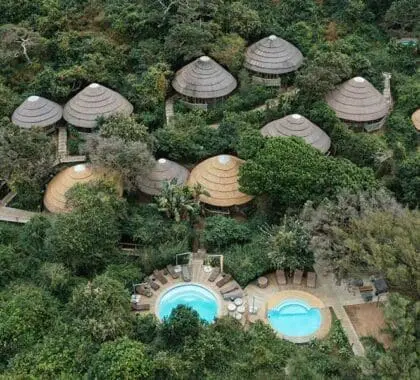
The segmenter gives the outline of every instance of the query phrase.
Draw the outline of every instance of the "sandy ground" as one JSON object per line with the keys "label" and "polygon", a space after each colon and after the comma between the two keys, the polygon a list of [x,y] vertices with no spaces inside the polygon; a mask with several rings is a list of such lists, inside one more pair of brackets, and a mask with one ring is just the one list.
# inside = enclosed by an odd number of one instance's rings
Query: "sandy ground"
{"label": "sandy ground", "polygon": [[344,306],[345,309],[359,337],[371,336],[375,337],[378,341],[382,342],[387,349],[392,341],[389,336],[381,331],[385,326],[383,311],[381,305],[377,306],[376,302],[374,303],[370,303],[355,305]]}

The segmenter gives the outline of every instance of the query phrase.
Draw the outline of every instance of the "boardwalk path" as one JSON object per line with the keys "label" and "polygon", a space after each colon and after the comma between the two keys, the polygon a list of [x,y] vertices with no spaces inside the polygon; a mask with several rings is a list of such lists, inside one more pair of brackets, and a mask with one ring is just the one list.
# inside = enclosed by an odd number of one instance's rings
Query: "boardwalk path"
{"label": "boardwalk path", "polygon": [[36,213],[9,207],[2,207],[4,206],[0,207],[0,221],[19,223],[27,223],[30,219],[36,215],[38,214]]}

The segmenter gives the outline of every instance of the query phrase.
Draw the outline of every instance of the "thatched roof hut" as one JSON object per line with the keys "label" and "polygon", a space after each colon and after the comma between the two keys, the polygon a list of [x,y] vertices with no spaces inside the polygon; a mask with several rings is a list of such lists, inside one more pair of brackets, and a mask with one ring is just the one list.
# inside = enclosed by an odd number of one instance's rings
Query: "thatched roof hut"
{"label": "thatched roof hut", "polygon": [[285,137],[294,136],[303,138],[305,142],[324,153],[328,152],[331,144],[331,141],[329,137],[323,130],[303,116],[297,114],[293,114],[271,122],[265,125],[261,130],[262,136],[273,137]]}
{"label": "thatched roof hut", "polygon": [[329,105],[336,113],[339,118],[345,121],[360,123],[364,123],[377,121],[385,117],[388,112],[388,105],[384,96],[368,81],[361,77],[355,77],[341,84],[327,95],[326,100]]}
{"label": "thatched roof hut", "polygon": [[412,115],[412,120],[413,124],[417,131],[418,132],[420,132],[420,109],[419,107]]}
{"label": "thatched roof hut", "polygon": [[162,158],[157,160],[153,168],[143,177],[142,182],[140,186],[140,190],[144,193],[150,195],[159,195],[161,192],[163,183],[166,181],[171,181],[175,179],[179,185],[183,185],[186,183],[189,176],[189,171],[184,167],[180,165],[175,162]]}
{"label": "thatched roof hut", "polygon": [[219,155],[208,159],[200,163],[192,169],[188,183],[189,186],[199,183],[210,195],[210,197],[202,195],[199,199],[203,202],[210,205],[220,207],[228,207],[245,204],[250,201],[253,197],[239,191],[239,185],[238,180],[239,168],[244,161],[236,157],[229,155]]}
{"label": "thatched roof hut", "polygon": [[97,123],[96,121],[100,116],[106,117],[117,114],[130,115],[133,111],[133,106],[123,96],[112,90],[106,87],[96,83],[92,83],[69,100],[65,106],[63,116],[66,121],[76,127],[87,129],[91,129],[95,128]]}
{"label": "thatched roof hut", "polygon": [[245,56],[245,68],[253,72],[261,74],[267,74],[280,75],[295,71],[300,67],[303,62],[303,56],[299,49],[287,41],[274,35],[269,35],[271,36],[262,39],[251,45],[247,50]]}
{"label": "thatched roof hut", "polygon": [[13,112],[12,119],[12,123],[22,128],[29,129],[32,127],[37,126],[46,128],[54,124],[62,118],[63,111],[61,106],[54,102],[39,96],[30,96]]}
{"label": "thatched roof hut", "polygon": [[120,195],[123,193],[122,180],[116,173],[111,173],[103,169],[95,168],[89,164],[79,164],[68,168],[67,168],[58,173],[48,184],[44,197],[44,205],[49,212],[56,213],[68,212],[71,211],[66,204],[67,200],[66,192],[75,185],[102,180],[109,181],[115,184],[117,190]]}
{"label": "thatched roof hut", "polygon": [[200,101],[211,102],[229,95],[237,86],[237,81],[232,75],[210,57],[202,56],[178,70],[172,83],[173,88],[180,94],[192,101]]}

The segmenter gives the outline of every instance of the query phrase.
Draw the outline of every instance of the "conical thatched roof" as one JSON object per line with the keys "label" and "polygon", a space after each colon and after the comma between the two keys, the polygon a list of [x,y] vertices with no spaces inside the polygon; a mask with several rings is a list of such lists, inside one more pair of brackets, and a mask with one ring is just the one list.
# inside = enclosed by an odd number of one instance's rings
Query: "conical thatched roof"
{"label": "conical thatched roof", "polygon": [[258,73],[271,74],[285,74],[297,70],[301,65],[303,61],[302,53],[293,45],[287,41],[274,35],[262,39],[251,45],[247,50],[245,56],[245,67],[248,69]]}
{"label": "conical thatched roof", "polygon": [[417,131],[420,132],[420,108],[413,113],[412,117],[412,121]]}
{"label": "conical thatched roof", "polygon": [[238,177],[239,169],[244,161],[236,157],[229,155],[219,155],[208,159],[198,164],[192,171],[187,185],[192,186],[197,183],[201,184],[206,191],[210,194],[210,197],[202,195],[199,199],[203,202],[214,206],[223,207],[228,207],[236,205],[240,205],[249,202],[253,197],[239,191]]}
{"label": "conical thatched roof", "polygon": [[340,119],[356,122],[366,122],[378,120],[387,115],[388,110],[388,106],[384,97],[379,91],[374,88],[372,84],[362,77],[356,77],[341,84],[334,90],[327,95],[326,100],[329,105],[336,113]]}
{"label": "conical thatched roof", "polygon": [[297,114],[293,114],[266,124],[261,130],[262,136],[275,137],[284,137],[295,136],[303,138],[306,142],[323,153],[325,153],[330,149],[331,141],[329,137],[323,130],[303,116]]}
{"label": "conical thatched roof", "polygon": [[30,96],[15,110],[12,116],[12,122],[17,126],[28,129],[34,126],[47,127],[54,124],[61,119],[63,111],[61,106],[58,104],[42,97],[36,96]]}
{"label": "conical thatched roof", "polygon": [[48,184],[44,197],[44,204],[48,212],[57,213],[67,212],[71,210],[66,206],[67,199],[66,192],[75,185],[78,184],[101,180],[112,181],[116,186],[118,192],[121,196],[123,191],[121,178],[117,174],[108,172],[104,169],[95,168],[88,164],[79,164],[68,168],[67,168],[58,173]]}
{"label": "conical thatched roof", "polygon": [[96,127],[96,119],[101,116],[107,117],[116,114],[130,115],[133,111],[133,107],[123,96],[108,88],[99,84],[92,83],[69,100],[64,107],[63,118],[69,123],[77,127],[86,128],[92,128]]}
{"label": "conical thatched roof", "polygon": [[175,75],[172,85],[177,92],[188,97],[200,99],[213,99],[222,97],[231,93],[237,87],[237,81],[232,75],[210,57],[202,56],[179,70]]}
{"label": "conical thatched roof", "polygon": [[152,195],[157,195],[161,193],[162,187],[164,181],[170,181],[174,179],[177,179],[177,184],[181,185],[185,184],[187,180],[189,175],[189,171],[185,168],[175,162],[162,158],[157,160],[155,165],[143,179],[140,188],[141,191],[147,194]]}

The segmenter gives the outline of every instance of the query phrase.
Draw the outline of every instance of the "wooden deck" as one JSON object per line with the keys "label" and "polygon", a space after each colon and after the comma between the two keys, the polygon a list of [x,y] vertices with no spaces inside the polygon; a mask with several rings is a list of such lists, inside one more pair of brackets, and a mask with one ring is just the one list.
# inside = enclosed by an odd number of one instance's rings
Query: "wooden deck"
{"label": "wooden deck", "polygon": [[36,212],[32,212],[18,209],[14,208],[6,207],[1,206],[3,207],[0,207],[0,221],[19,223],[26,223],[33,217],[38,214]]}

